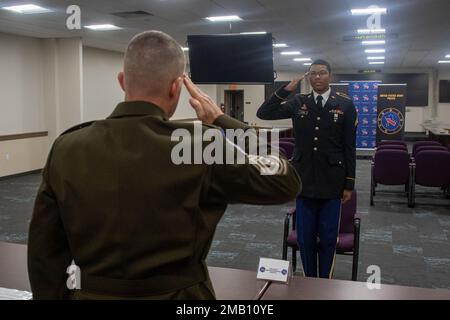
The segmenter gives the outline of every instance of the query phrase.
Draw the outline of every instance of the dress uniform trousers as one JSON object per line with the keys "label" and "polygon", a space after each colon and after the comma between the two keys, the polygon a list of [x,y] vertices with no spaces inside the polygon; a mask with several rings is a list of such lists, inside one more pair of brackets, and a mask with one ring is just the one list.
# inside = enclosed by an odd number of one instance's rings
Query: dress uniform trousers
{"label": "dress uniform trousers", "polygon": [[330,278],[333,271],[338,232],[339,227],[341,204],[341,199],[317,199],[307,198],[299,196],[296,202],[296,221],[297,239],[300,249],[304,273],[308,277],[317,277],[317,255],[319,259],[319,278]]}

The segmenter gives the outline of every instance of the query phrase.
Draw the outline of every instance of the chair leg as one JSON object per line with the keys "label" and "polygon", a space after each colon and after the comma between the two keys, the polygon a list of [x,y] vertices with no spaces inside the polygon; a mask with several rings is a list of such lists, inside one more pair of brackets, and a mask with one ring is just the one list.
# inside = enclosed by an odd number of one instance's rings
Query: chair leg
{"label": "chair leg", "polygon": [[352,269],[352,281],[357,281],[358,269],[358,258],[359,254],[358,252],[354,252],[353,256]]}
{"label": "chair leg", "polygon": [[297,263],[297,250],[293,248],[292,249],[292,269],[294,273],[296,271]]}
{"label": "chair leg", "polygon": [[374,175],[373,171],[374,171],[373,165],[372,164],[371,171],[371,175],[370,192],[370,205],[372,206],[374,205],[374,201],[373,198],[375,194],[375,188]]}

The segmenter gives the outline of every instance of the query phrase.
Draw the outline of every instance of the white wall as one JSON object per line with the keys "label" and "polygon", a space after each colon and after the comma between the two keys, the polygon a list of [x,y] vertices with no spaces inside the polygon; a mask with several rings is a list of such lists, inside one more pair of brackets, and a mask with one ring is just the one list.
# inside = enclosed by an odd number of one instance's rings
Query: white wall
{"label": "white wall", "polygon": [[42,40],[37,39],[17,36],[0,33],[0,68],[2,76],[0,78],[1,101],[0,106],[0,135],[45,131],[44,114],[44,53]]}
{"label": "white wall", "polygon": [[83,121],[87,121],[103,119],[110,115],[118,103],[124,101],[124,94],[118,82],[117,77],[118,73],[123,69],[123,54],[121,53],[83,46]]}

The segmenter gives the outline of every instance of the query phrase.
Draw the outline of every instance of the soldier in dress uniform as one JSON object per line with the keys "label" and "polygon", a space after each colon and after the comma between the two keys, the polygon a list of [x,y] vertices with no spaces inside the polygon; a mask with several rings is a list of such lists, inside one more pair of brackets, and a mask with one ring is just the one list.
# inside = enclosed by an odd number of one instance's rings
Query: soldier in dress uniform
{"label": "soldier in dress uniform", "polygon": [[[252,156],[245,154],[246,163],[174,164],[172,152],[179,141],[173,141],[172,133],[179,128],[191,138],[189,146],[193,150],[201,137],[195,136],[194,124],[190,122],[169,121],[176,109],[183,84],[191,95],[190,103],[203,123],[201,133],[212,128],[221,138],[223,129],[249,129],[246,125],[225,115],[214,102],[185,76],[185,56],[180,45],[171,37],[159,31],[147,31],[132,38],[125,55],[124,72],[119,73],[119,82],[125,92],[125,102],[120,103],[107,119],[79,125],[65,132],[54,143],[43,172],[43,180],[37,195],[29,231],[28,250],[28,268],[33,297],[37,299],[116,299],[131,298],[160,299],[211,299],[215,298],[205,261],[218,223],[229,203],[272,204],[288,202],[296,197],[300,190],[300,181],[295,170],[284,157]],[[71,262],[78,266],[80,283],[66,286],[67,270],[75,270]],[[262,175],[261,169],[270,162],[280,169],[272,175]],[[242,149],[231,143],[225,143],[227,150],[242,154]]]}
{"label": "soldier in dress uniform", "polygon": [[[259,108],[257,115],[260,119],[269,120],[292,119],[293,129],[295,136],[295,151],[292,161],[302,180],[303,187],[296,203],[297,227],[297,237],[301,253],[304,272],[306,276],[327,278],[332,276],[340,217],[341,203],[350,200],[355,183],[355,146],[357,119],[357,115],[354,104],[348,96],[333,91],[329,85],[331,77],[331,68],[329,63],[323,60],[317,60],[311,64],[308,74],[297,77],[286,86],[278,90]],[[299,83],[307,75],[314,90],[309,94],[298,94],[288,100],[287,97],[297,88]],[[317,272],[317,254],[319,262],[319,272]]]}

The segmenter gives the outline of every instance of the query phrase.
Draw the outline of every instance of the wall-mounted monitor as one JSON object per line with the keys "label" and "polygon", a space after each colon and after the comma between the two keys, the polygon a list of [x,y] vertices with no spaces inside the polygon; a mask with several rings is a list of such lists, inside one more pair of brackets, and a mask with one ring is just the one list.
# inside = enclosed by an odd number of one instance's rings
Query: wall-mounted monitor
{"label": "wall-mounted monitor", "polygon": [[247,35],[235,34],[213,35],[188,35],[189,59],[191,77],[194,83],[201,84],[266,84],[274,82],[273,47],[272,35],[270,34],[255,34]]}
{"label": "wall-mounted monitor", "polygon": [[450,80],[440,80],[439,83],[439,103],[450,103]]}

